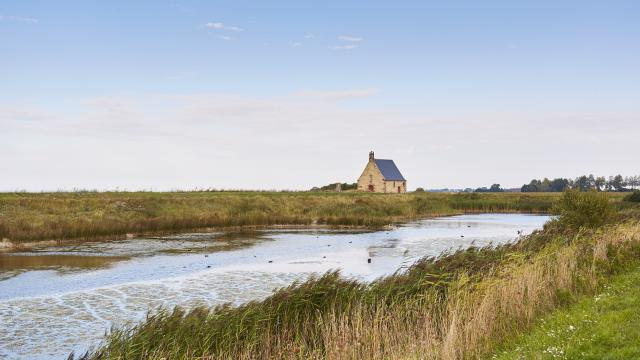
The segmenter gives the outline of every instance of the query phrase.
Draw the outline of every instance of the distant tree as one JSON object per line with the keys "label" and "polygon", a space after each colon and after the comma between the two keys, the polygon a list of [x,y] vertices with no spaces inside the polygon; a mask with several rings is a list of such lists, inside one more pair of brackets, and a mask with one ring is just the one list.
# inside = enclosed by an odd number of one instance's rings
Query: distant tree
{"label": "distant tree", "polygon": [[592,189],[596,189],[596,180],[594,175],[593,174],[589,174],[588,177],[589,187],[590,191]]}
{"label": "distant tree", "polygon": [[419,187],[415,189],[415,192],[425,192],[424,188],[420,187]]}
{"label": "distant tree", "polygon": [[489,190],[491,192],[501,192],[505,191],[500,187],[500,184],[492,184]]}
{"label": "distant tree", "polygon": [[532,180],[531,180],[529,184],[526,184],[521,187],[521,192],[538,192],[539,190],[539,185],[538,187],[539,180],[534,179]]}
{"label": "distant tree", "polygon": [[607,183],[607,187],[609,190],[621,192],[619,191],[625,191],[625,185],[624,178],[620,174],[613,177],[609,177],[609,181]]}
{"label": "distant tree", "polygon": [[550,181],[548,178],[544,178],[541,182],[540,186],[539,191],[544,192],[549,192],[550,190]]}
{"label": "distant tree", "polygon": [[[578,177],[574,180],[562,178],[556,178],[552,180],[545,178],[541,180],[535,179],[531,180],[529,184],[526,184],[521,187],[521,192],[562,192],[572,188],[581,191],[597,190],[595,191],[630,191],[640,187],[640,176],[628,176],[624,177],[621,175],[611,176],[607,179],[603,176],[596,176],[591,174]],[[490,189],[485,190],[490,192]]]}
{"label": "distant tree", "polygon": [[476,189],[475,192],[501,192],[505,191],[500,187],[500,184],[492,184],[490,188],[485,187],[481,187]]}
{"label": "distant tree", "polygon": [[562,192],[569,188],[571,182],[567,179],[561,178],[557,178],[550,182],[550,187],[549,191],[554,192]]}
{"label": "distant tree", "polygon": [[335,191],[339,188],[341,191],[352,190],[357,190],[357,183],[351,183],[353,184],[345,183],[333,183],[320,187],[314,187],[310,190],[313,191]]}
{"label": "distant tree", "polygon": [[346,183],[342,183],[342,187],[341,187],[343,191],[348,190],[357,190],[357,183],[352,183],[350,184]]}
{"label": "distant tree", "polygon": [[595,187],[597,191],[601,191],[605,190],[606,182],[606,181],[605,177],[601,176],[595,179]]}
{"label": "distant tree", "polygon": [[629,177],[625,177],[625,183],[631,190],[635,190],[636,188],[640,186],[640,176],[627,176]]}
{"label": "distant tree", "polygon": [[587,191],[591,189],[592,188],[590,178],[584,175],[577,178],[576,179],[574,183],[574,188],[580,191]]}
{"label": "distant tree", "polygon": [[539,180],[535,179],[532,179],[529,184],[522,185],[521,192],[539,192],[540,190],[540,186],[541,184]]}

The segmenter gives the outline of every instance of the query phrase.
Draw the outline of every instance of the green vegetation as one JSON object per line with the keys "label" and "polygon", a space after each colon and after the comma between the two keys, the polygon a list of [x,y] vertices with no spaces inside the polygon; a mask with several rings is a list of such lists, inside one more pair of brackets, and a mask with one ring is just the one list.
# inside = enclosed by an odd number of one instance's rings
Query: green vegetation
{"label": "green vegetation", "polygon": [[605,194],[593,191],[585,192],[581,192],[577,190],[567,190],[558,201],[554,209],[560,216],[560,220],[564,226],[573,229],[578,229],[582,227],[593,228],[601,226],[612,219],[615,215],[615,210],[609,205],[609,197]]}
{"label": "green vegetation", "polygon": [[574,180],[562,178],[558,178],[551,180],[547,178],[540,180],[534,179],[528,184],[522,185],[521,192],[562,192],[568,189],[574,189],[582,191],[589,191],[593,190],[600,191],[610,191],[621,192],[630,191],[640,186],[640,175],[623,177],[623,175],[609,176],[608,180],[603,176],[596,177],[592,174],[578,177]]}
{"label": "green vegetation", "polygon": [[492,184],[489,188],[483,187],[481,187],[476,189],[475,192],[502,192],[505,190],[501,188],[500,184]]}
{"label": "green vegetation", "polygon": [[357,190],[357,183],[333,183],[331,184],[319,187],[315,187],[310,190],[312,191],[344,191]]}
{"label": "green vegetation", "polygon": [[530,332],[508,343],[492,359],[594,359],[640,359],[640,284],[640,267],[634,270],[617,276],[594,296],[585,296],[576,304],[557,311],[539,321]]}
{"label": "green vegetation", "polygon": [[[551,180],[545,178],[542,180],[533,179],[529,184],[522,185],[521,190],[523,192],[562,192],[570,188],[572,181],[568,179],[562,178],[558,178]],[[595,179],[594,181],[594,187],[595,185]]]}
{"label": "green vegetation", "polygon": [[560,194],[448,194],[442,193],[378,194],[351,192],[183,192],[162,193],[142,192],[129,193],[123,192],[77,192],[73,193],[0,193],[0,240],[5,238],[15,242],[35,240],[67,239],[124,236],[129,233],[185,231],[191,229],[216,227],[321,224],[377,227],[400,221],[421,217],[459,214],[467,212],[526,212],[537,213],[548,212]]}
{"label": "green vegetation", "polygon": [[[161,359],[217,358],[226,359],[282,358],[347,358],[352,359],[423,358],[484,358],[512,336],[529,330],[540,316],[572,303],[582,295],[596,293],[613,274],[640,265],[640,222],[637,218],[621,220],[608,216],[610,204],[606,202],[603,219],[592,219],[590,206],[601,207],[603,203],[591,194],[575,192],[568,195],[557,207],[561,218],[547,224],[544,230],[522,239],[518,243],[489,248],[474,248],[420,261],[405,272],[365,284],[343,279],[333,273],[279,290],[265,300],[252,302],[238,307],[197,308],[189,311],[178,308],[150,315],[147,320],[132,328],[112,330],[102,347],[86,355],[86,359]],[[485,194],[461,194],[448,197],[450,205],[467,206],[475,201],[485,203]],[[567,219],[566,215],[589,220],[586,227],[574,228],[576,221]],[[492,198],[505,200],[502,195]]]}
{"label": "green vegetation", "polygon": [[633,202],[640,203],[640,190],[637,190],[632,193],[624,197],[623,200],[629,202]]}

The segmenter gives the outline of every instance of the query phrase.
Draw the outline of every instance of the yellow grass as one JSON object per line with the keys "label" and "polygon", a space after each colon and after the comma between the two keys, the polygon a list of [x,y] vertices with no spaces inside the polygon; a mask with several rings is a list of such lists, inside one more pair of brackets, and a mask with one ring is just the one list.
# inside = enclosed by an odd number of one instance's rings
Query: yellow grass
{"label": "yellow grass", "polygon": [[129,234],[172,232],[203,228],[222,227],[280,225],[310,225],[315,224],[378,227],[398,221],[421,217],[458,214],[469,212],[548,212],[560,194],[520,194],[516,193],[490,194],[438,194],[426,193],[390,194],[301,192],[297,193],[277,192],[247,192],[101,193],[80,192],[76,193],[0,193],[0,240],[5,239],[15,242],[38,240],[79,239],[102,237],[123,237]]}

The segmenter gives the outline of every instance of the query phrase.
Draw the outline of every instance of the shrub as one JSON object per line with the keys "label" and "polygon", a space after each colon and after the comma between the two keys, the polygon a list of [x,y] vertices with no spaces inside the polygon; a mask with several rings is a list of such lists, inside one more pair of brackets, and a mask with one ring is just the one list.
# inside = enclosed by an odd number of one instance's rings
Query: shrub
{"label": "shrub", "polygon": [[609,203],[609,200],[606,194],[594,191],[582,192],[575,189],[564,191],[562,196],[554,207],[555,213],[559,215],[559,221],[564,225],[572,229],[579,229],[580,227],[593,228],[599,227],[610,221],[615,215],[615,211]]}
{"label": "shrub", "polygon": [[634,192],[624,197],[623,200],[629,202],[640,202],[640,190],[635,190]]}

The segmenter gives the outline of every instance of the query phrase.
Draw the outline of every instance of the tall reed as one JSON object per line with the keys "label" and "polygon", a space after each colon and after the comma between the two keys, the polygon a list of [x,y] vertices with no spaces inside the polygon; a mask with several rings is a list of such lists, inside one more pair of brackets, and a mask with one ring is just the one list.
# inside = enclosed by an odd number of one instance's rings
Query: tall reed
{"label": "tall reed", "polygon": [[200,308],[189,311],[179,308],[150,315],[147,320],[132,328],[113,330],[103,346],[84,357],[92,359],[188,359],[193,358],[226,359],[306,358],[317,359],[387,359],[391,358],[442,359],[482,358],[499,342],[525,329],[540,315],[572,300],[576,296],[594,291],[608,275],[638,262],[640,258],[640,222],[635,219],[597,229],[565,230],[559,222],[551,222],[544,230],[522,239],[519,243],[495,247],[457,251],[437,259],[423,259],[404,273],[386,277],[368,285],[344,279],[334,272],[280,290],[265,300],[252,302],[238,307],[223,306],[212,309]]}
{"label": "tall reed", "polygon": [[322,224],[378,227],[398,221],[420,217],[458,214],[470,212],[548,212],[559,194],[445,194],[423,193],[397,194],[333,193],[302,192],[298,193],[252,192],[102,193],[79,192],[75,193],[0,193],[0,241],[5,238],[15,242],[34,240],[83,239],[111,236],[116,237],[132,233],[182,231],[201,228],[243,226]]}

